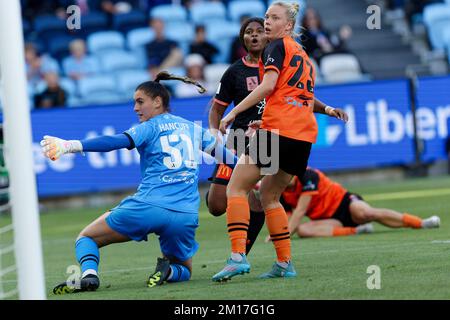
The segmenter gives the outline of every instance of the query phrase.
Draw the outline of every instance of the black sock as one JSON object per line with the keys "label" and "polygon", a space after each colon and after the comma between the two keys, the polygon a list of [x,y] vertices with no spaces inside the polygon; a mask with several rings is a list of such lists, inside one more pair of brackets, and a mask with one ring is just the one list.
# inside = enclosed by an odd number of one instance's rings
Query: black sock
{"label": "black sock", "polygon": [[265,215],[264,211],[259,211],[261,212],[250,210],[250,221],[247,236],[246,254],[248,255],[262,228],[264,224],[265,220]]}

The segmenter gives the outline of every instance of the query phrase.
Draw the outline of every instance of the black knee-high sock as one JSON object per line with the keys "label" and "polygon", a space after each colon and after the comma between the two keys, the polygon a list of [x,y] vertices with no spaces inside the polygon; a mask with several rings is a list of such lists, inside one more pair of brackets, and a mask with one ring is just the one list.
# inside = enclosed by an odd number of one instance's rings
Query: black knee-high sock
{"label": "black knee-high sock", "polygon": [[264,211],[259,212],[250,210],[250,221],[247,235],[246,254],[248,255],[262,228],[264,224],[265,220],[265,215]]}

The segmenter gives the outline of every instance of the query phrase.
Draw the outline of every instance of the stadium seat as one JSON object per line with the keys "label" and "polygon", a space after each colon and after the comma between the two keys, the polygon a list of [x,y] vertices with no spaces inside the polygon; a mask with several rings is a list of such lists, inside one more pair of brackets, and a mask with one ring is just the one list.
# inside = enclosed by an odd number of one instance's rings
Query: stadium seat
{"label": "stadium seat", "polygon": [[134,29],[128,32],[127,37],[127,46],[130,50],[134,50],[140,47],[144,46],[150,42],[155,38],[155,34],[153,30],[152,29],[148,27],[143,27],[145,28],[140,28]]}
{"label": "stadium seat", "polygon": [[439,3],[426,6],[423,13],[423,17],[424,23],[428,29],[428,33],[431,45],[435,49],[445,49],[445,43],[443,37],[443,33],[445,29],[449,27],[450,19],[450,5]]}
{"label": "stadium seat", "polygon": [[23,19],[22,22],[22,24],[23,32],[26,39],[27,37],[31,30],[32,30],[31,25],[27,20]]}
{"label": "stadium seat", "polygon": [[[76,96],[77,94],[77,88],[76,84],[72,79],[68,78],[60,78],[59,82],[60,86],[64,89],[69,97],[72,96]],[[42,80],[37,83],[37,84],[34,90],[34,94],[37,94],[41,93],[46,90],[47,86],[46,81]]]}
{"label": "stadium seat", "polygon": [[208,21],[212,22],[218,20],[226,20],[226,9],[224,4],[220,2],[199,2],[193,4],[190,9],[191,16],[191,20],[196,24],[204,24],[208,22]]}
{"label": "stadium seat", "polygon": [[[79,31],[84,38],[87,38],[90,34],[101,31],[106,31],[108,28],[108,18],[106,14],[99,12],[90,12],[90,13],[83,15],[81,19],[81,23],[82,27]],[[78,29],[77,32],[78,34]]]}
{"label": "stadium seat", "polygon": [[123,33],[125,33],[133,29],[144,27],[148,25],[148,20],[147,15],[139,11],[132,11],[128,13],[118,14],[113,16],[113,28]]}
{"label": "stadium seat", "polygon": [[266,8],[264,3],[258,0],[250,0],[246,1],[238,0],[234,0],[229,3],[228,7],[228,11],[231,19],[236,22],[239,22],[241,17],[244,15],[264,17]]}
{"label": "stadium seat", "polygon": [[165,27],[165,35],[167,38],[177,42],[182,50],[184,55],[187,55],[189,50],[189,45],[193,40],[195,36],[195,32],[194,27],[191,23],[178,21],[178,22],[167,23]]}
{"label": "stadium seat", "polygon": [[332,54],[322,57],[320,64],[320,68],[324,77],[324,81],[331,83],[337,83],[351,81],[358,81],[364,78],[358,61],[354,55],[350,54]]}
{"label": "stadium seat", "polygon": [[125,70],[134,69],[136,70],[141,68],[140,62],[138,60],[136,56],[131,53],[124,51],[120,51],[114,50],[116,51],[109,52],[101,55],[100,61],[101,61],[102,68],[104,72],[115,72]]}
{"label": "stadium seat", "polygon": [[446,30],[445,28],[443,35],[446,48],[448,57],[449,65],[450,63],[450,25]]}
{"label": "stadium seat", "polygon": [[43,15],[35,18],[34,24],[34,29],[37,33],[37,37],[47,41],[52,38],[56,36],[66,35],[67,31],[66,20],[57,17],[53,15]]}
{"label": "stadium seat", "polygon": [[240,24],[236,22],[232,22],[224,20],[220,20],[206,24],[206,34],[207,40],[213,44],[219,49],[220,53],[214,57],[213,62],[218,63],[223,63],[227,62],[231,48],[231,44],[234,38],[239,34],[240,28]]}
{"label": "stadium seat", "polygon": [[150,17],[153,18],[158,18],[166,22],[186,21],[187,19],[187,11],[183,6],[177,5],[173,5],[167,4],[169,5],[159,5],[153,8],[150,13]]}
{"label": "stadium seat", "polygon": [[79,102],[81,104],[86,106],[89,105],[113,104],[129,101],[128,100],[128,99],[120,94],[116,92],[108,92],[106,93],[96,93],[87,95],[83,97],[82,98]]}
{"label": "stadium seat", "polygon": [[223,75],[228,68],[229,64],[222,63],[218,63],[216,64],[212,64],[205,66],[204,72],[205,78],[205,79],[208,83],[219,84],[220,81]]}
{"label": "stadium seat", "polygon": [[48,49],[48,51],[52,57],[53,57],[59,61],[61,61],[70,54],[69,46],[70,42],[74,40],[75,38],[71,36],[59,36],[49,40]]}
{"label": "stadium seat", "polygon": [[124,97],[129,97],[129,100],[132,100],[134,92],[137,86],[143,82],[151,80],[150,75],[147,71],[141,70],[127,70],[116,73],[116,78],[118,86],[118,89]]}
{"label": "stadium seat", "polygon": [[98,76],[94,76],[83,78],[78,81],[78,90],[79,94],[83,99],[91,95],[112,93],[115,94],[117,93],[117,88],[115,78],[111,76],[103,75]]}
{"label": "stadium seat", "polygon": [[114,49],[124,49],[124,45],[125,41],[124,36],[120,32],[114,31],[105,31],[103,32],[97,32],[92,34],[88,36],[87,41],[88,48],[90,52],[96,54],[100,52],[109,50]]}
{"label": "stadium seat", "polygon": [[325,82],[323,75],[320,69],[319,65],[318,65],[316,60],[310,57],[310,60],[312,63],[316,73],[315,84],[320,84]]}
{"label": "stadium seat", "polygon": [[168,68],[167,71],[172,74],[182,76],[186,76],[186,69],[183,67],[170,67],[172,68]]}

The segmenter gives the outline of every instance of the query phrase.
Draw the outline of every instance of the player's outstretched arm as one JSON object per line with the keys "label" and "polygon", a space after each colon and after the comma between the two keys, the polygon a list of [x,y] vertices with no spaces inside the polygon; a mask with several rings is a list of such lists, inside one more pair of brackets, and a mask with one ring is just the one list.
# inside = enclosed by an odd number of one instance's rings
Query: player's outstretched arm
{"label": "player's outstretched arm", "polygon": [[262,100],[272,93],[276,85],[279,76],[277,72],[271,69],[266,72],[263,79],[262,83],[255,88],[250,94],[228,113],[220,122],[219,129],[224,135],[228,126],[233,122],[237,115],[245,111],[251,107],[255,105]]}
{"label": "player's outstretched arm", "polygon": [[123,148],[132,149],[134,146],[130,137],[125,134],[119,134],[112,136],[102,136],[90,139],[81,140],[66,140],[56,137],[46,135],[40,143],[42,148],[44,155],[54,161],[60,158],[62,155],[70,153],[95,152],[106,152]]}
{"label": "player's outstretched arm", "polygon": [[349,121],[348,120],[348,117],[347,113],[343,110],[339,108],[334,108],[330,106],[328,106],[319,100],[319,99],[315,98],[314,101],[314,107],[313,111],[316,113],[320,113],[330,115],[328,116],[334,117],[345,122]]}

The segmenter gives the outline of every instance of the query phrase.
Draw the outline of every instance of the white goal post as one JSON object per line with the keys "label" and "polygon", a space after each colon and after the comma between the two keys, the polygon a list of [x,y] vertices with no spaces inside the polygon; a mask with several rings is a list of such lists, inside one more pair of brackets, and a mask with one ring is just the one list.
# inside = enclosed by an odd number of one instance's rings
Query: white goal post
{"label": "white goal post", "polygon": [[36,182],[33,165],[32,141],[29,105],[25,70],[21,12],[19,0],[0,0],[0,72],[3,90],[2,94],[5,150],[5,161],[9,171],[10,185],[10,196],[12,217],[14,233],[14,246],[17,271],[19,299],[36,300],[46,299],[43,264]]}

